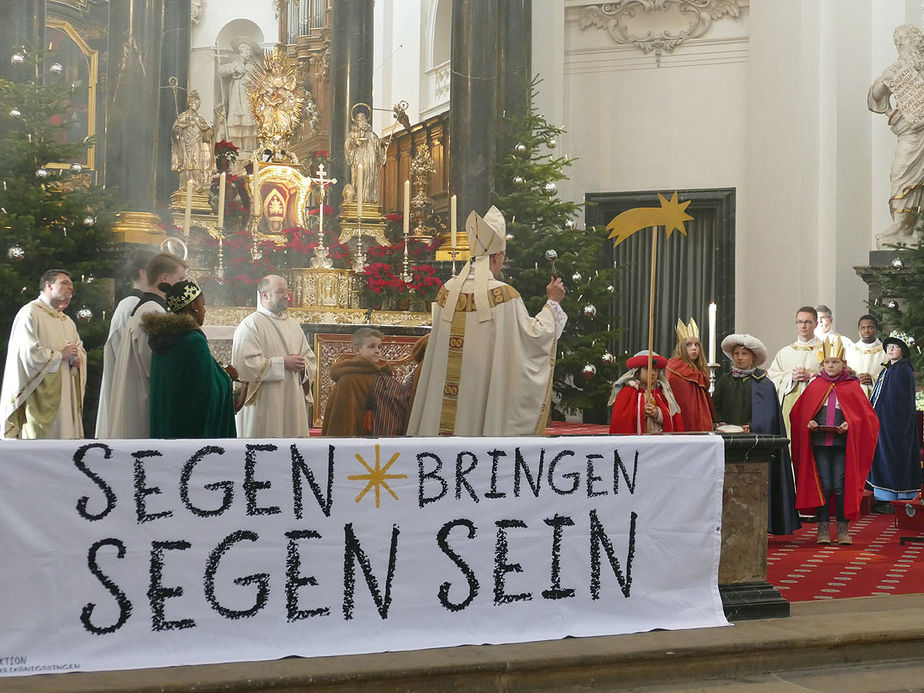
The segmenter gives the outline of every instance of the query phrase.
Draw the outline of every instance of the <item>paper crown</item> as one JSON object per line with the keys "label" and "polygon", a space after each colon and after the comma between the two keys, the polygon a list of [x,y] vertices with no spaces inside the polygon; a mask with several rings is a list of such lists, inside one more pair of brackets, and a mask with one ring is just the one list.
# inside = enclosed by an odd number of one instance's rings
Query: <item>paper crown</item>
{"label": "paper crown", "polygon": [[184,308],[194,301],[202,292],[201,287],[193,281],[183,280],[172,285],[170,289],[166,294],[166,302],[171,311],[175,313]]}
{"label": "paper crown", "polygon": [[466,221],[466,232],[472,257],[485,256],[504,251],[506,247],[506,225],[503,214],[493,205],[483,217],[472,211]]}
{"label": "paper crown", "polygon": [[904,358],[908,358],[910,355],[910,347],[915,345],[915,341],[914,337],[902,331],[893,330],[887,338],[883,340],[883,348],[887,348],[891,343],[900,347]]}
{"label": "paper crown", "polygon": [[676,327],[676,333],[678,341],[682,342],[689,338],[694,338],[699,339],[700,337],[698,326],[694,319],[691,317],[689,322],[686,326],[681,319],[678,319]]}
{"label": "paper crown", "polygon": [[841,360],[845,360],[845,350],[844,345],[840,337],[823,340],[822,349],[817,352],[817,358],[820,363],[829,358],[836,358]]}

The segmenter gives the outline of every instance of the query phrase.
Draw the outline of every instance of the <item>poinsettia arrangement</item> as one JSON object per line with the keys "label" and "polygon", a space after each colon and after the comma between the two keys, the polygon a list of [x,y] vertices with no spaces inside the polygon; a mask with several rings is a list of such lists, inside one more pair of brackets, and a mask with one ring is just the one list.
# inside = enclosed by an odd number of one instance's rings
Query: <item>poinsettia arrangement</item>
{"label": "poinsettia arrangement", "polygon": [[223,139],[215,143],[215,151],[216,159],[225,160],[231,162],[235,162],[238,157],[239,148],[231,142]]}

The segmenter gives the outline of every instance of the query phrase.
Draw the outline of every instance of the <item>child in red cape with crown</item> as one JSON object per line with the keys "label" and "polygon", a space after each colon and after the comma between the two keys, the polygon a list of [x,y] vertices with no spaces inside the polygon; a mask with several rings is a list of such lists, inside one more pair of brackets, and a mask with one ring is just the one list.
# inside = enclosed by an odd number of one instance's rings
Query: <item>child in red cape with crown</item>
{"label": "child in red cape with crown", "polygon": [[823,370],[815,376],[797,400],[790,414],[792,443],[792,453],[796,482],[796,509],[808,511],[818,510],[817,543],[830,544],[830,496],[834,494],[837,525],[837,544],[852,544],[848,529],[849,520],[858,518],[864,485],[870,470],[879,432],[879,421],[857,378],[847,369],[842,341],[837,338],[826,342],[819,354]]}

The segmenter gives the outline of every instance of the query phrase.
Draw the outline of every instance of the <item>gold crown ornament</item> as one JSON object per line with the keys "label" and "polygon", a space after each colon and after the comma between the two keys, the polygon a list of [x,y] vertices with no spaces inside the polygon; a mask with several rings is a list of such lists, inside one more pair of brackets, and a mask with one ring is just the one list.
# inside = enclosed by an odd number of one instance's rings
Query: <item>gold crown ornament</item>
{"label": "gold crown ornament", "polygon": [[836,358],[842,360],[846,360],[845,355],[845,350],[844,345],[840,337],[827,340],[823,340],[822,349],[817,352],[818,362],[823,363],[826,358]]}
{"label": "gold crown ornament", "polygon": [[694,338],[699,339],[700,337],[698,326],[694,319],[691,317],[688,324],[685,325],[681,319],[678,319],[675,330],[679,342],[683,342],[689,338]]}

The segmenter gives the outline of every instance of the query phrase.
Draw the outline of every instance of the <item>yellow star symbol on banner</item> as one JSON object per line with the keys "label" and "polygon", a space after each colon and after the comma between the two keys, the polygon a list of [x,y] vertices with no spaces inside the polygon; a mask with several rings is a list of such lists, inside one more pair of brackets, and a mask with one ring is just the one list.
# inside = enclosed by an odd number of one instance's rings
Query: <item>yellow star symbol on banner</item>
{"label": "yellow star symbol on banner", "polygon": [[375,488],[375,507],[380,508],[380,492],[382,487],[396,500],[400,499],[387,483],[388,479],[407,479],[407,474],[387,474],[388,470],[401,454],[398,452],[394,453],[385,466],[380,467],[380,444],[375,444],[375,468],[371,467],[358,452],[355,456],[358,462],[364,466],[369,473],[363,474],[349,475],[347,479],[357,481],[368,481],[366,485],[356,498],[354,502],[358,503],[370,489]]}

